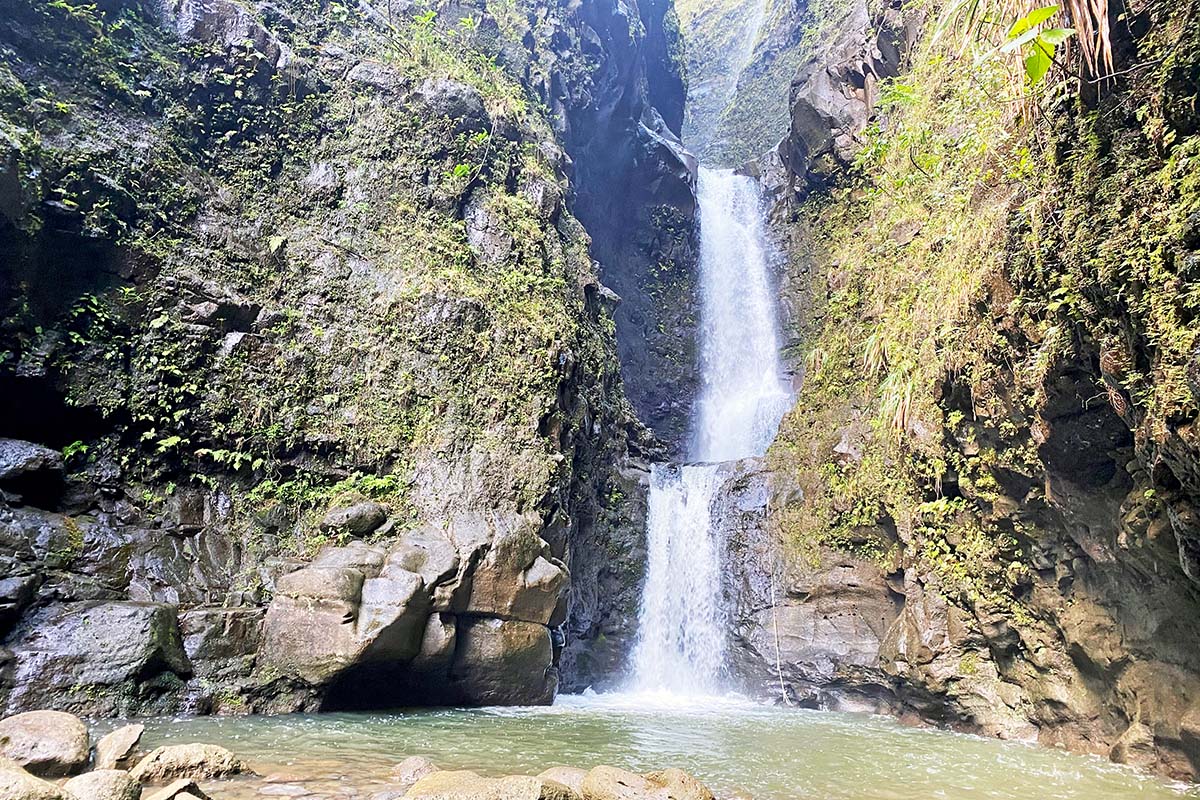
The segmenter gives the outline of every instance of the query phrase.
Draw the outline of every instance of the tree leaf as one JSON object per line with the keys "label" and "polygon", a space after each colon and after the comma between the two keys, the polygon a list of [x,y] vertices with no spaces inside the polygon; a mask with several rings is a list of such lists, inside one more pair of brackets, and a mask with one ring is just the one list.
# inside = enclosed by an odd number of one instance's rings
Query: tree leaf
{"label": "tree leaf", "polygon": [[1052,5],[1036,9],[1013,23],[1008,32],[1006,38],[1012,39],[1029,30],[1038,27],[1059,12],[1059,6]]}
{"label": "tree leaf", "polygon": [[1059,45],[1075,34],[1075,30],[1071,28],[1052,28],[1041,31],[1040,38],[1052,45]]}
{"label": "tree leaf", "polygon": [[1027,48],[1024,61],[1027,78],[1031,86],[1037,85],[1044,77],[1052,64],[1051,56],[1053,51],[1051,45],[1043,46],[1036,41],[1031,47]]}

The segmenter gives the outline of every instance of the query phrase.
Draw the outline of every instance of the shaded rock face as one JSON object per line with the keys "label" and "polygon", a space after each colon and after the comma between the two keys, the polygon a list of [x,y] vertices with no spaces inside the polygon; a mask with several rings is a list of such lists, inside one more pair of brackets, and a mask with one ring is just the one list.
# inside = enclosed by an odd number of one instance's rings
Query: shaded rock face
{"label": "shaded rock face", "polygon": [[727,548],[726,597],[733,619],[732,666],[737,677],[750,691],[788,703],[842,710],[887,710],[889,706],[881,701],[890,681],[880,658],[884,645],[903,608],[903,595],[893,590],[881,568],[867,560],[829,552],[817,563],[792,559],[771,526],[770,517],[798,491],[756,457],[724,466],[712,519]]}
{"label": "shaded rock face", "polygon": [[[47,605],[26,616],[8,638],[4,677],[11,688],[6,704],[8,709],[53,707],[116,714],[143,703],[151,706],[159,696],[177,690],[193,671],[183,648],[174,607],[164,603],[86,601]],[[103,705],[96,702],[97,693],[105,698]]]}
{"label": "shaded rock face", "polygon": [[671,451],[683,447],[688,417],[698,384],[697,357],[698,296],[695,289],[698,252],[695,191],[696,160],[679,142],[685,95],[678,55],[682,46],[672,4],[653,0],[634,3],[599,1],[581,4],[577,17],[561,23],[572,28],[578,50],[597,60],[585,89],[571,89],[570,62],[561,64],[548,81],[567,90],[545,92],[562,130],[561,139],[572,162],[574,195],[571,207],[589,232],[601,279],[612,292],[619,358],[625,389],[639,417]]}
{"label": "shaded rock face", "polygon": [[861,146],[860,137],[876,111],[879,81],[899,75],[907,53],[920,33],[920,21],[911,14],[901,15],[899,2],[889,3],[872,13],[862,1],[844,4],[837,19],[823,20],[823,29],[833,32],[805,55],[792,79],[789,100],[789,130],[775,150],[786,171],[775,177],[784,179],[786,187],[773,187],[804,195],[813,190],[831,186],[848,169]]}

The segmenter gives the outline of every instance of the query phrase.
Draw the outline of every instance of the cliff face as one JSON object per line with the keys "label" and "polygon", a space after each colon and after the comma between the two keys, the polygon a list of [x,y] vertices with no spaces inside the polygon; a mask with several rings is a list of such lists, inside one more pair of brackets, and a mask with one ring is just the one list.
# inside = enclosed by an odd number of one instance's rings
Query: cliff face
{"label": "cliff face", "polygon": [[[585,158],[614,158],[612,171],[659,170],[688,187],[678,160],[625,162],[632,142],[660,154],[653,104],[678,94],[678,71],[647,81],[647,63],[669,57],[662,8],[589,1],[567,10],[463,5],[430,11],[390,5],[181,3],[17,4],[0,25],[0,438],[0,705],[5,711],[54,706],[97,715],[175,709],[228,712],[405,701],[405,692],[432,692],[450,702],[540,702],[554,696],[562,643],[619,624],[631,591],[626,568],[596,555],[639,528],[636,454],[649,441],[622,391],[613,338],[613,295],[598,280],[579,192],[599,169]],[[613,132],[607,145],[577,150],[569,125],[600,108]],[[588,43],[595,58],[572,61],[561,36]],[[667,235],[644,228],[657,218],[644,214],[633,223],[642,241]],[[368,696],[364,686],[398,686],[398,696]]]}
{"label": "cliff face", "polygon": [[[1195,292],[1198,120],[1192,102],[1200,83],[1197,7],[1113,8],[1115,75],[1098,85],[1071,81],[1024,90],[1004,59],[956,58],[927,33],[917,42],[903,9],[884,9],[798,77],[792,88],[792,130],[779,149],[754,167],[780,198],[775,217],[793,255],[784,283],[805,384],[765,463],[747,463],[729,477],[725,528],[731,545],[730,591],[738,591],[739,653],[744,673],[764,691],[803,704],[910,714],[965,730],[1066,746],[1189,779],[1200,773],[1200,659],[1195,549],[1196,464]],[[1026,105],[996,103],[1025,91]]]}
{"label": "cliff face", "polygon": [[706,164],[734,168],[772,148],[789,128],[789,85],[799,69],[817,59],[823,60],[831,41],[862,28],[856,17],[866,15],[866,6],[821,0],[812,3],[789,0],[749,0],[745,2],[702,0],[682,0],[676,4],[687,42],[686,53],[689,79],[687,112],[683,127],[684,141]]}

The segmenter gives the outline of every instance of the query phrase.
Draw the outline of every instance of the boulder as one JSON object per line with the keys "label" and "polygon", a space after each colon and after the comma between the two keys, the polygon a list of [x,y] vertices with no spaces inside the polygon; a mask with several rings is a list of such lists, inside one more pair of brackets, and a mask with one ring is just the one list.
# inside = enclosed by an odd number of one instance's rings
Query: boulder
{"label": "boulder", "polygon": [[461,583],[454,579],[458,576],[461,560],[458,550],[452,541],[442,532],[429,526],[422,526],[405,533],[388,555],[385,571],[398,568],[419,574],[433,595],[433,609],[439,611],[456,610],[460,594],[465,602],[465,593],[460,591]]}
{"label": "boulder", "polygon": [[0,755],[11,760],[32,774],[51,777],[68,775],[81,769],[88,762],[90,746],[89,734],[83,722],[73,715],[55,711],[33,711],[15,715],[0,721]]}
{"label": "boulder", "polygon": [[330,532],[358,537],[366,536],[380,527],[387,519],[386,508],[379,503],[371,501],[365,501],[348,506],[334,508],[328,511],[321,522],[322,529]]}
{"label": "boulder", "polygon": [[143,798],[143,800],[212,800],[197,785],[195,781],[190,779],[179,779]]}
{"label": "boulder", "polygon": [[12,652],[16,674],[22,675],[20,687],[9,698],[10,707],[33,707],[62,704],[68,701],[108,714],[121,713],[121,702],[144,682],[170,680],[179,682],[191,674],[191,666],[182,647],[175,606],[159,603],[115,601],[55,604],[26,615],[6,643]]}
{"label": "boulder", "polygon": [[582,785],[588,771],[581,768],[558,766],[542,771],[537,777],[557,782],[568,787],[577,793],[582,795]]}
{"label": "boulder", "polygon": [[437,771],[418,780],[404,796],[408,800],[580,800],[579,795],[567,786],[551,780],[525,776],[510,776],[502,778],[485,778],[468,771]]}
{"label": "boulder", "polygon": [[420,650],[430,602],[420,575],[397,568],[388,570],[383,576],[366,578],[358,568],[312,567],[281,577],[266,617],[260,662],[301,678],[313,685],[326,685],[351,666],[375,663],[402,664],[412,659]]}
{"label": "boulder", "polygon": [[407,788],[426,776],[438,771],[438,767],[429,759],[421,756],[412,756],[405,759],[394,767],[392,771],[393,778]]}
{"label": "boulder", "polygon": [[79,800],[54,784],[31,775],[14,761],[0,757],[0,800]]}
{"label": "boulder", "polygon": [[540,522],[528,517],[517,517],[510,520],[500,520],[493,524],[490,547],[474,572],[467,613],[539,623],[549,625],[561,596],[570,581],[565,566],[551,555],[549,546],[539,535]]}
{"label": "boulder", "polygon": [[464,702],[482,705],[530,705],[551,703],[557,690],[557,673],[552,664],[552,642],[549,629],[536,623],[485,618],[462,618],[457,621],[459,642],[451,672],[451,680]]}
{"label": "boulder", "polygon": [[439,770],[420,778],[412,785],[404,796],[408,800],[419,798],[423,800],[449,800],[453,799],[482,797],[485,790],[493,784],[494,779],[484,778],[476,773],[463,770]]}
{"label": "boulder", "polygon": [[714,796],[711,790],[698,780],[686,772],[676,768],[669,768],[664,770],[648,773],[644,777],[649,781],[665,790],[665,796],[671,800],[714,800]]}
{"label": "boulder", "polygon": [[386,554],[383,549],[355,540],[344,546],[327,546],[322,548],[310,566],[315,567],[356,568],[365,575],[378,575],[383,566]]}
{"label": "boulder", "polygon": [[598,766],[588,772],[581,783],[581,792],[584,800],[649,800],[663,787],[641,775],[621,769],[607,766]]}
{"label": "boulder", "polygon": [[63,467],[63,458],[59,451],[26,441],[4,438],[0,438],[0,482],[5,482],[35,473],[50,471],[60,471]]}
{"label": "boulder", "polygon": [[132,778],[144,783],[161,783],[176,779],[198,780],[223,777],[249,771],[244,763],[229,750],[215,745],[192,743],[159,747],[143,758],[131,771]]}
{"label": "boulder", "polygon": [[95,754],[95,766],[97,770],[112,770],[124,760],[131,756],[144,731],[144,726],[140,724],[130,724],[117,729],[102,737],[96,745]]}
{"label": "boulder", "polygon": [[481,94],[473,87],[467,84],[441,77],[431,77],[421,84],[415,93],[416,99],[424,105],[431,116],[447,118],[453,122],[452,135],[471,132],[488,130],[490,123]]}
{"label": "boulder", "polygon": [[355,650],[353,639],[354,622],[357,617],[363,582],[362,573],[356,570],[332,568],[309,568],[284,576],[279,580],[276,593],[268,609],[264,623],[263,645],[259,655],[259,663],[287,674],[293,674],[314,685],[322,685],[340,673],[350,661]]}
{"label": "boulder", "polygon": [[141,793],[141,784],[131,777],[129,773],[121,770],[101,769],[77,776],[67,781],[62,787],[66,792],[82,800],[139,800]]}

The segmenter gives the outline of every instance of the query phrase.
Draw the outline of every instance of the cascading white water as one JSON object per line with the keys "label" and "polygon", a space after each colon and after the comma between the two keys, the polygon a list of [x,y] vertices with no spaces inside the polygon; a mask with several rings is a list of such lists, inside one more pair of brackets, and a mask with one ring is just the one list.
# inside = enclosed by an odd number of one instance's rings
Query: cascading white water
{"label": "cascading white water", "polygon": [[755,180],[726,171],[701,170],[698,183],[701,231],[701,369],[702,385],[691,457],[695,460],[710,462],[734,460],[764,453],[773,438],[790,400],[790,391],[783,378],[775,304],[769,274],[771,248],[765,232],[763,203]]}
{"label": "cascading white water", "polygon": [[682,695],[708,695],[720,689],[725,669],[726,615],[722,600],[721,565],[724,544],[710,522],[714,495],[721,482],[717,463],[762,454],[772,439],[791,396],[779,360],[779,338],[769,276],[771,248],[765,234],[763,205],[755,181],[730,172],[701,169],[698,187],[701,228],[701,388],[689,457],[696,463],[679,466],[662,464],[653,467],[649,498],[647,575],[639,615],[639,634],[633,657],[634,688],[644,691],[664,691]]}

